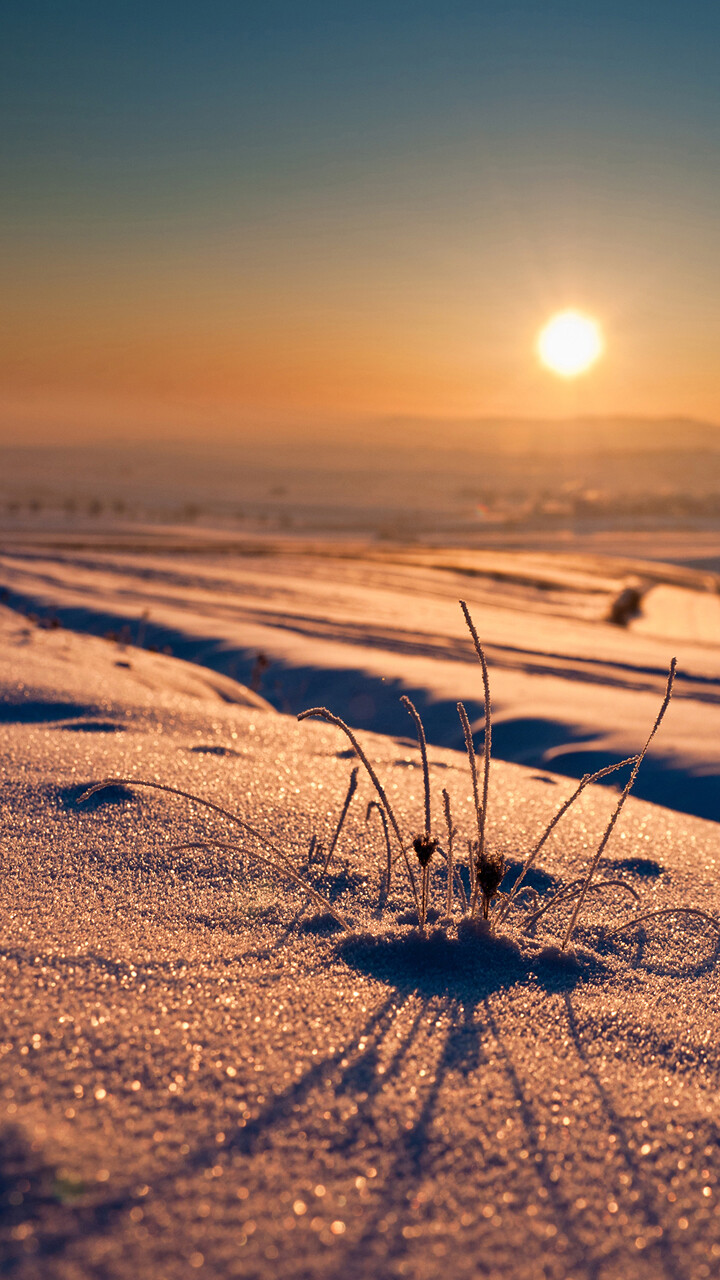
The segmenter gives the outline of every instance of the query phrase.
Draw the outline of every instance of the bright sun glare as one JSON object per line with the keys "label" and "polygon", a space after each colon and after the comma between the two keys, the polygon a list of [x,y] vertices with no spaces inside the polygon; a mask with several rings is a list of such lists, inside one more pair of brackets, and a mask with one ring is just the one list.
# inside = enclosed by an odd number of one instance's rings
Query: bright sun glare
{"label": "bright sun glare", "polygon": [[541,362],[554,373],[565,378],[573,378],[587,371],[597,361],[603,350],[603,338],[598,324],[590,317],[574,310],[567,310],[553,316],[542,329],[538,337],[537,348]]}

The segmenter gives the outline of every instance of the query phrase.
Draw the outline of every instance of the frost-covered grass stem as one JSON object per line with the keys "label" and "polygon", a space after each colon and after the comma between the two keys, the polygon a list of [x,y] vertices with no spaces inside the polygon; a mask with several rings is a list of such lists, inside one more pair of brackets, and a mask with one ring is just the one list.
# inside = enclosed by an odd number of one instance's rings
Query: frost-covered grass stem
{"label": "frost-covered grass stem", "polygon": [[403,695],[400,700],[411,716],[415,724],[423,771],[425,831],[429,833],[432,829],[431,820],[431,798],[429,769],[426,737],[421,717],[415,706],[407,695]]}
{"label": "frost-covered grass stem", "polygon": [[331,859],[336,847],[352,800],[357,787],[359,767],[355,766],[351,773],[348,789],[340,816],[322,868],[323,875],[327,872]]}
{"label": "frost-covered grass stem", "polygon": [[484,726],[484,758],[482,799],[479,835],[479,857],[484,853],[485,841],[492,738],[492,715],[488,669],[485,655],[466,603],[460,600],[460,605],[472,638],[475,650],[481,666],[483,684],[485,721]]}
{"label": "frost-covered grass stem", "polygon": [[368,804],[366,814],[366,825],[369,820],[372,812],[377,812],[382,824],[386,850],[386,866],[384,884],[381,894],[381,906],[383,895],[386,899],[390,894],[392,866],[392,850],[386,812],[382,805],[376,800],[371,800]]}
{"label": "frost-covered grass stem", "polygon": [[670,665],[664,699],[643,749],[637,757],[629,780],[620,796],[606,828],[586,877],[560,949],[565,950],[569,944],[580,912],[595,871],[624,805],[634,784],[637,774],[652,741],[666,713],[672,694],[677,664],[677,659],[673,658]]}
{"label": "frost-covered grass stem", "polygon": [[454,852],[455,837],[457,833],[452,821],[449,791],[443,789],[442,793],[447,833],[448,848],[447,853],[447,881],[446,904],[446,915],[448,919],[452,917],[453,900]]}
{"label": "frost-covered grass stem", "polygon": [[416,908],[420,913],[420,901],[414,876],[409,861],[405,844],[396,818],[384,789],[371,763],[362,748],[354,732],[342,719],[323,707],[317,707],[301,712],[297,717],[300,722],[311,717],[318,717],[341,729],[348,738],[367,772],[378,794],[389,819],[403,856],[411,887]]}
{"label": "frost-covered grass stem", "polygon": [[550,835],[565,814],[572,806],[587,786],[599,781],[627,765],[635,763],[639,757],[633,756],[608,766],[592,774],[584,775],[576,788],[555,814],[528,856],[506,901],[499,910],[498,923],[500,923],[512,906],[516,897],[520,890],[527,875]]}

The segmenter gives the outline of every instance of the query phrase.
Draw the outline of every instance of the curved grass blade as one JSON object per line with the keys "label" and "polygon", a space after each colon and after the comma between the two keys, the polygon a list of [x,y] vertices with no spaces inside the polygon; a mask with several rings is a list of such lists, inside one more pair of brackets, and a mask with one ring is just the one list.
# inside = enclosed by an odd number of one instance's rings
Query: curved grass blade
{"label": "curved grass blade", "polygon": [[318,717],[341,729],[348,738],[365,768],[378,794],[390,821],[403,856],[411,887],[416,908],[420,911],[420,901],[414,876],[409,861],[398,823],[384,789],[373,767],[352,730],[342,719],[323,707],[317,707],[302,712],[296,717],[300,721],[313,717]]}
{"label": "curved grass blade", "polygon": [[615,809],[609,821],[586,877],[561,946],[562,952],[569,945],[579,914],[596,868],[634,783],[643,760],[668,708],[672,694],[677,663],[677,659],[673,658],[670,665],[664,699],[642,752],[638,755],[629,780],[619,799]]}
{"label": "curved grass blade", "polygon": [[205,850],[222,849],[233,854],[241,852],[246,853],[251,857],[283,875],[289,879],[332,915],[345,930],[352,932],[351,927],[340,913],[327,898],[290,867],[284,864],[279,864],[254,850],[237,850],[236,846],[224,841],[211,839],[200,841],[190,841],[170,846],[169,852],[177,852],[192,849],[201,849]]}
{"label": "curved grass blade", "polygon": [[153,789],[182,797],[209,809],[237,824],[272,851],[285,865],[291,865],[287,856],[269,839],[243,819],[213,802],[188,791],[165,784],[128,777],[124,778],[108,778],[92,785],[78,799],[78,803],[82,803],[98,792],[108,787],[122,784]]}

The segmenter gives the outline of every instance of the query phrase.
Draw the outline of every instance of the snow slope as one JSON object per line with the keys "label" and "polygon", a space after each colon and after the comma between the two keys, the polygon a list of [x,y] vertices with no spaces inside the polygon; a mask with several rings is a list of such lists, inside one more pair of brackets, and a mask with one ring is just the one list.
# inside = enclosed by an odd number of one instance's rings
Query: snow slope
{"label": "snow slope", "polygon": [[[671,715],[637,785],[643,797],[710,818],[720,818],[720,603],[714,578],[703,571],[607,556],[339,544],[327,540],[229,539],[211,533],[135,529],[122,534],[6,538],[0,577],[11,603],[81,630],[125,632],[130,640],[171,647],[174,653],[246,682],[262,674],[262,693],[279,709],[290,713],[323,702],[358,727],[401,736],[410,726],[397,698],[409,692],[423,712],[430,741],[459,748],[463,740],[454,705],[464,699],[476,727],[481,727],[483,710],[474,656],[457,601],[467,599],[489,657],[496,719],[495,750],[499,757],[577,776],[630,754],[645,737],[662,693],[671,656],[678,656],[679,672]],[[606,621],[613,605],[629,583],[640,584],[641,609],[623,628]],[[255,665],[259,653],[270,663],[263,673]]]}
{"label": "snow slope", "polygon": [[[5,608],[0,611],[3,876],[0,880],[0,1238],[3,1272],[20,1280],[116,1280],[140,1276],[306,1280],[487,1275],[515,1280],[706,1280],[720,1267],[720,1185],[717,933],[703,921],[671,916],[612,939],[607,926],[631,919],[635,905],[627,892],[597,894],[582,920],[575,968],[544,962],[540,945],[560,936],[568,908],[545,915],[533,932],[513,913],[515,948],[421,947],[403,921],[410,897],[398,877],[381,920],[377,910],[383,843],[363,819],[373,790],[363,775],[327,876],[315,864],[308,873],[357,931],[345,942],[290,883],[252,862],[261,845],[215,813],[165,793],[122,787],[77,803],[85,784],[104,775],[133,776],[190,789],[238,813],[303,870],[312,833],[327,841],[335,827],[353,764],[339,730],[278,715],[172,658],[119,649],[114,642],[38,629]],[[720,912],[718,825],[631,799],[608,847],[601,875],[623,878],[649,909],[685,903]],[[492,769],[488,822],[491,845],[517,864],[572,787],[567,779],[499,762]],[[532,880],[542,899],[581,872],[607,821],[614,795],[593,787],[557,829]],[[384,736],[362,736],[406,832],[422,821],[421,777],[415,749]],[[466,760],[447,748],[430,748],[436,817],[441,786],[448,789],[463,843],[474,830]],[[173,850],[176,842],[214,837],[237,841],[237,854]],[[434,906],[443,901],[444,880],[438,868],[431,886]],[[441,634],[438,643],[460,650],[460,638]]]}

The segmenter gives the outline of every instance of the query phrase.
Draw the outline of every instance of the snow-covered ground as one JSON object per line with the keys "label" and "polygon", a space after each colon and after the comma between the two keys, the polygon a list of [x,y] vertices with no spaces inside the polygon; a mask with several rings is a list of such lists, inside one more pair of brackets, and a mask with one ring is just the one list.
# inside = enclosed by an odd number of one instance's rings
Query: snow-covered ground
{"label": "snow-covered ground", "polygon": [[[226,675],[257,684],[268,701],[288,714],[322,702],[358,727],[401,736],[412,728],[397,696],[409,692],[424,715],[429,739],[437,745],[460,747],[463,739],[454,704],[464,699],[476,728],[482,725],[481,684],[457,599],[467,599],[489,657],[495,713],[495,752],[500,758],[577,776],[632,753],[644,739],[663,691],[670,659],[677,655],[679,671],[671,713],[637,784],[641,797],[716,820],[720,817],[720,599],[717,576],[683,565],[588,552],[408,547],[314,539],[240,537],[184,529],[132,528],[121,532],[5,536],[0,578],[11,604],[76,629],[123,634],[136,644],[157,646]],[[628,586],[640,589],[640,610],[621,627],[607,620]]]}
{"label": "snow-covered ground", "polygon": [[[200,668],[101,638],[39,628],[8,608],[0,609],[0,758],[2,762],[0,917],[0,1184],[2,1271],[21,1280],[112,1280],[133,1276],[314,1280],[487,1275],[515,1280],[712,1280],[720,1268],[718,932],[698,917],[665,917],[611,938],[609,931],[638,909],[628,889],[591,894],[580,922],[574,968],[550,963],[540,948],[561,936],[570,909],[558,906],[531,928],[519,910],[507,917],[513,945],[470,944],[413,942],[409,894],[398,872],[382,917],[379,913],[383,850],[380,828],[364,823],[372,786],[363,774],[327,875],[306,860],[312,834],[328,845],[354,764],[339,729],[282,715],[207,667],[263,649],[272,659],[263,690],[279,701],[272,674],[306,673],[305,702],[317,700],[313,672],[323,672],[331,706],[352,680],[385,707],[400,688],[428,689],[426,705],[467,695],[478,705],[479,674],[456,614],[459,581],[489,645],[499,719],[541,714],[561,732],[576,714],[609,742],[640,746],[658,707],[669,637],[597,623],[617,583],[600,590],[593,568],[556,565],[543,589],[402,560],[271,553],[248,561],[93,549],[5,555],[1,573],[14,598],[87,626],[149,613],[145,633],[201,659]],[[720,913],[718,824],[630,799],[607,848],[600,878],[621,878],[648,910],[685,904]],[[658,760],[677,758],[682,778],[703,761],[717,719],[717,652],[706,636],[673,636],[684,675],[658,736]],[[489,844],[515,868],[574,785],[566,778],[498,760],[490,773]],[[530,879],[542,901],[585,869],[614,805],[614,793],[592,787],[557,827]],[[166,793],[123,786],[78,803],[85,785],[107,775],[156,781],[200,794],[250,823],[331,901],[354,932],[335,932],[302,890],[251,858],[267,847],[219,814]],[[422,825],[422,780],[416,748],[394,737],[361,734],[406,834]],[[475,822],[467,761],[446,746],[430,746],[434,822],[440,821],[440,788],[450,793],[462,851]],[[178,841],[231,840],[235,850],[175,850]],[[430,905],[443,906],[446,880],[435,862]],[[403,711],[396,731],[413,728]]]}

